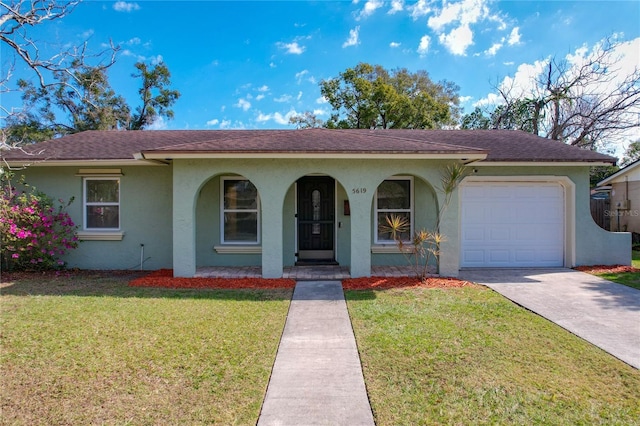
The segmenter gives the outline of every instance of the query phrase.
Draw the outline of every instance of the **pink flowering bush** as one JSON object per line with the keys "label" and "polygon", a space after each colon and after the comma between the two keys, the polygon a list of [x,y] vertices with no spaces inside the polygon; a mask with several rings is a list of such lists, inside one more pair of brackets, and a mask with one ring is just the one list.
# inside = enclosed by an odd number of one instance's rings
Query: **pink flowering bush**
{"label": "pink flowering bush", "polygon": [[0,198],[0,227],[1,243],[0,252],[3,268],[11,270],[35,270],[62,269],[66,264],[58,258],[78,246],[78,240],[75,234],[77,227],[65,210],[74,199],[65,204],[61,199],[57,205],[50,197],[23,183],[24,191],[17,191],[11,184],[11,176],[6,172],[1,175],[2,187],[2,194]]}

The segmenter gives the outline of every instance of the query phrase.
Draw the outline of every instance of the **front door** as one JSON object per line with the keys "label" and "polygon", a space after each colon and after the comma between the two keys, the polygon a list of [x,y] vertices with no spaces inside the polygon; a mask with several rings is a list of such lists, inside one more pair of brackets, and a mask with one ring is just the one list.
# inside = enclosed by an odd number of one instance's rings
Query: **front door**
{"label": "front door", "polygon": [[334,250],[335,198],[334,192],[335,182],[333,178],[325,176],[309,176],[298,179],[297,184],[297,210],[298,232],[298,259],[308,261],[334,261]]}

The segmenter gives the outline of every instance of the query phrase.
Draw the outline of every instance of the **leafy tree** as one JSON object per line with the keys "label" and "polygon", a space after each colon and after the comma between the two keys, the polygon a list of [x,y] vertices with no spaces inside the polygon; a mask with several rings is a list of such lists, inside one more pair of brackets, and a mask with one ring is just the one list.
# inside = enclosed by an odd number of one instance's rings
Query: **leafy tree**
{"label": "leafy tree", "polygon": [[[87,130],[122,129],[144,129],[160,117],[173,118],[171,107],[180,96],[178,91],[170,89],[170,72],[163,62],[151,66],[142,62],[135,64],[137,71],[133,76],[141,81],[140,104],[133,112],[123,97],[115,93],[108,80],[108,70],[115,62],[119,48],[111,44],[104,50],[95,54],[89,53],[86,41],[78,46],[64,47],[51,55],[45,54],[44,44],[31,36],[30,29],[35,26],[62,19],[74,10],[80,1],[49,0],[45,1],[12,0],[0,3],[0,43],[9,52],[6,71],[0,77],[0,94],[20,90],[25,108],[17,111],[0,106],[0,149],[9,149],[21,144],[36,142],[60,135]],[[31,71],[31,75],[13,82],[13,69],[16,62],[21,62]]]}
{"label": "leafy tree", "polygon": [[621,165],[624,166],[628,165],[637,160],[640,159],[640,139],[631,143],[628,147],[621,162]]}
{"label": "leafy tree", "polygon": [[595,149],[622,138],[627,130],[638,126],[637,116],[640,110],[640,70],[637,66],[630,74],[615,78],[619,70],[617,50],[621,43],[614,37],[610,37],[594,48],[590,55],[572,58],[572,62],[550,58],[537,76],[530,93],[517,92],[515,87],[495,87],[502,98],[502,103],[484,111],[478,109],[462,118],[461,125],[465,128],[488,128],[517,129],[576,146]]}
{"label": "leafy tree", "polygon": [[37,111],[39,119],[43,126],[58,135],[88,130],[104,130],[115,129],[128,120],[129,114],[129,109],[123,97],[116,95],[111,87],[105,69],[98,67],[93,67],[78,63],[74,63],[72,69],[62,72],[54,73],[57,83],[41,87],[37,86],[31,82],[22,79],[17,83],[23,90],[23,99],[28,111]]}
{"label": "leafy tree", "polygon": [[[25,80],[17,82],[23,91],[23,99],[28,111],[36,111],[10,123],[6,130],[10,133],[15,133],[17,128],[22,130],[23,141],[34,142],[41,140],[43,134],[63,135],[88,130],[101,130],[124,129],[139,130],[149,126],[159,117],[173,118],[172,104],[181,96],[178,91],[167,88],[170,83],[170,73],[165,64],[161,62],[154,66],[139,62],[134,65],[140,72],[131,76],[141,79],[140,95],[142,104],[133,113],[123,97],[115,93],[109,82],[106,69],[77,63],[68,71],[55,73],[57,83],[41,87]],[[26,126],[34,117],[41,126]]]}
{"label": "leafy tree", "polygon": [[596,187],[599,182],[618,171],[620,168],[617,166],[609,165],[607,166],[598,166],[590,168],[590,187]]}
{"label": "leafy tree", "polygon": [[456,123],[459,113],[458,85],[448,82],[434,83],[425,71],[412,73],[405,69],[399,69],[388,71],[379,65],[361,63],[340,73],[338,77],[321,81],[320,86],[322,94],[333,108],[333,114],[324,126],[331,128],[368,128],[373,127],[390,128],[441,128]]}
{"label": "leafy tree", "polygon": [[136,108],[136,112],[131,117],[129,125],[129,129],[134,130],[140,130],[152,124],[159,117],[173,118],[174,114],[170,108],[181,95],[178,91],[167,88],[170,84],[170,73],[166,65],[162,61],[151,67],[141,61],[134,65],[140,72],[131,76],[142,80],[142,86],[138,92],[140,94],[142,105]]}
{"label": "leafy tree", "polygon": [[[80,1],[55,0],[45,1],[10,0],[0,3],[0,42],[5,53],[3,60],[3,69],[0,75],[0,95],[18,90],[24,90],[23,86],[14,83],[14,70],[17,65],[24,65],[31,73],[31,79],[34,89],[52,91],[62,83],[57,78],[66,72],[70,78],[74,71],[87,66],[105,70],[114,63],[118,48],[111,44],[105,49],[97,53],[90,52],[86,41],[78,45],[62,46],[60,50],[50,54],[42,47],[46,44],[32,37],[31,29],[62,19],[72,12]],[[42,140],[42,136],[53,129],[36,125],[40,117],[38,113],[10,109],[5,105],[0,105],[0,121],[4,121],[0,134],[0,149],[10,149],[17,142]],[[75,84],[65,87],[69,91],[73,91],[82,85]],[[74,96],[82,96],[79,91]]]}
{"label": "leafy tree", "polygon": [[307,111],[301,114],[292,115],[289,120],[289,124],[295,124],[298,129],[314,128],[323,127],[325,123],[320,119],[319,120],[314,112]]}

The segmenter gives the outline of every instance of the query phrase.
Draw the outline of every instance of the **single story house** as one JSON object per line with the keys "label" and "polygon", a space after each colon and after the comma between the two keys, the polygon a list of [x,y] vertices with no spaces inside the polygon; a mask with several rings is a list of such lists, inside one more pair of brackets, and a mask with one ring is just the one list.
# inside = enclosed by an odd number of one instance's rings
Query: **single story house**
{"label": "single story house", "polygon": [[610,209],[608,212],[609,221],[611,230],[624,231],[636,233],[640,233],[640,160],[636,160],[605,179],[598,183],[596,189],[601,188],[609,191],[610,197]]}
{"label": "single story house", "polygon": [[69,213],[80,226],[78,237],[84,242],[66,257],[69,266],[90,269],[123,269],[136,267],[143,256],[144,269],[173,268],[175,276],[190,277],[202,266],[261,266],[263,278],[282,277],[284,267],[301,262],[329,262],[348,267],[352,277],[370,276],[372,265],[405,264],[405,259],[381,225],[388,214],[406,217],[413,230],[432,229],[445,198],[439,188],[443,166],[454,163],[465,164],[470,172],[453,195],[451,203],[441,218],[440,231],[446,238],[441,247],[439,271],[442,276],[456,276],[461,268],[562,267],[590,264],[630,264],[631,234],[606,232],[592,221],[589,206],[589,167],[615,163],[614,158],[514,130],[354,130],[306,129],[300,130],[124,131],[86,131],[27,147],[28,154],[17,150],[2,153],[11,166],[27,166],[23,172],[28,182],[53,197],[78,200],[69,207]]}

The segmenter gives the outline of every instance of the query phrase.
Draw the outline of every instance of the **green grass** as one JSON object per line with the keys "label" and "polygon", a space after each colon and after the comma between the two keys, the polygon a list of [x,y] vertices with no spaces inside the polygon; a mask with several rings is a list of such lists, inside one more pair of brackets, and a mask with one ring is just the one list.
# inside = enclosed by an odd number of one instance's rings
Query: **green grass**
{"label": "green grass", "polygon": [[25,280],[3,285],[0,301],[0,368],[1,410],[0,423],[24,425],[75,424],[256,424],[289,306],[291,290],[249,291],[224,291],[147,289],[127,287],[127,277],[72,277],[60,279]]}
{"label": "green grass", "polygon": [[446,289],[414,289],[382,291],[353,291],[345,293],[362,362],[366,385],[377,425],[486,424],[544,424],[627,425],[640,424],[640,372],[542,318],[508,301],[492,291],[482,288]]}
{"label": "green grass", "polygon": [[[610,281],[629,286],[640,290],[640,273],[634,272],[625,272],[623,273],[608,273],[596,274],[599,276]],[[632,252],[632,267],[640,269],[640,251],[634,250]]]}

